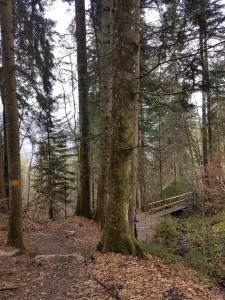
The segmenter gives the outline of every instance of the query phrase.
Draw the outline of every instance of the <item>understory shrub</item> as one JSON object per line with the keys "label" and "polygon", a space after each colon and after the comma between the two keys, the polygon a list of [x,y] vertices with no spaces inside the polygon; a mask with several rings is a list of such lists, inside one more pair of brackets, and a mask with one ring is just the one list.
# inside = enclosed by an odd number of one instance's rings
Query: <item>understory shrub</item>
{"label": "understory shrub", "polygon": [[168,216],[162,217],[158,219],[155,225],[155,229],[154,240],[155,242],[165,246],[170,247],[176,242],[177,236],[177,223],[174,218],[169,215]]}
{"label": "understory shrub", "polygon": [[225,210],[224,210],[213,216],[204,216],[201,214],[194,214],[179,220],[170,216],[163,217],[158,220],[155,225],[155,233],[153,241],[144,244],[143,246],[146,252],[163,259],[168,263],[177,263],[182,264],[185,266],[194,268],[201,276],[213,278],[214,280],[225,279]]}

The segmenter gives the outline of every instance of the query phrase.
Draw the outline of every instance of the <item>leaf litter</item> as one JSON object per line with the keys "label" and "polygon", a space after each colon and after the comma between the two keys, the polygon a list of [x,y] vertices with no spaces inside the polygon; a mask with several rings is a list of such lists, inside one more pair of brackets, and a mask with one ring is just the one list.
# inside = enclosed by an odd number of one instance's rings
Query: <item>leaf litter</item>
{"label": "leaf litter", "polygon": [[[114,299],[125,300],[137,299],[142,300],[215,300],[225,300],[225,293],[215,286],[208,287],[204,282],[199,279],[195,271],[188,269],[178,270],[172,266],[166,264],[161,260],[149,255],[149,260],[140,260],[135,257],[112,253],[102,254],[94,250],[101,234],[97,226],[93,221],[81,217],[73,216],[61,221],[46,221],[35,219],[24,219],[24,238],[27,250],[14,256],[0,256],[0,299],[19,300],[29,299],[36,300],[66,300],[70,299],[89,300],[110,300]],[[7,237],[7,215],[3,213],[0,217],[0,249],[4,248]]]}

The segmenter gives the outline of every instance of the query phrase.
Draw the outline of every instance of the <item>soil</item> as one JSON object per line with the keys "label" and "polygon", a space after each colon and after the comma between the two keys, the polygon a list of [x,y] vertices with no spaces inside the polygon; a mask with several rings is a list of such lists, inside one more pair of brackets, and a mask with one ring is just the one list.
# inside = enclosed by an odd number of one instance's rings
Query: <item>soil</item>
{"label": "soil", "polygon": [[[189,269],[180,269],[174,265],[167,266],[162,260],[149,256],[149,260],[140,260],[135,257],[122,255],[113,253],[103,254],[95,251],[96,245],[100,238],[101,233],[94,222],[81,217],[74,216],[62,221],[44,221],[36,219],[24,219],[24,238],[27,250],[12,256],[0,256],[0,300],[6,299],[19,300],[61,300],[74,299],[85,300],[89,299],[98,300],[116,299],[125,300],[137,299],[144,300],[159,300],[163,299],[172,300],[184,300],[189,299],[198,300],[207,300],[211,299],[220,300],[225,299],[225,293],[216,286],[208,285],[199,279],[194,271]],[[0,249],[10,253],[12,249],[4,247],[7,237],[7,215],[0,215]]]}

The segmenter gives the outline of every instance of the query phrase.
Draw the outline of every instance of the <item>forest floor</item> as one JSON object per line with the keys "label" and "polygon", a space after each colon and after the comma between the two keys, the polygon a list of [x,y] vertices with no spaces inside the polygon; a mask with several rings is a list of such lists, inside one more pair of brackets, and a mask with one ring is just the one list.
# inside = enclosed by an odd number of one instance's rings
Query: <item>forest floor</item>
{"label": "forest floor", "polygon": [[[100,232],[94,222],[81,217],[74,216],[65,220],[59,221],[46,221],[34,219],[24,219],[24,238],[27,250],[12,256],[0,256],[0,300],[8,299],[17,300],[66,300],[70,299],[91,300],[121,299],[126,300],[136,299],[145,300],[158,300],[162,299],[173,300],[208,300],[212,299],[219,300],[225,299],[225,293],[215,286],[208,286],[199,279],[195,271],[183,267],[179,268],[175,265],[167,265],[161,260],[149,255],[149,260],[140,260],[134,257],[111,253],[103,254],[95,251],[95,247],[100,237]],[[4,245],[7,237],[7,215],[0,215],[0,249],[10,252]]]}

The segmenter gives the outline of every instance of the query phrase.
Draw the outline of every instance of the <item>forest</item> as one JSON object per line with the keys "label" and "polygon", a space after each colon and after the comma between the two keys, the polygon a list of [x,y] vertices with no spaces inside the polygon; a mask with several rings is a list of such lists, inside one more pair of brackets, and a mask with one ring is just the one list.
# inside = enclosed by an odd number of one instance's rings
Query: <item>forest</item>
{"label": "forest", "polygon": [[[61,34],[55,30],[56,22],[46,16],[46,11],[51,11],[55,1],[45,0],[2,0],[1,5],[1,53],[0,82],[1,90],[0,147],[0,210],[9,214],[8,223],[7,245],[24,249],[23,222],[24,218],[36,218],[44,220],[62,220],[74,215],[94,220],[101,230],[101,237],[96,248],[104,253],[111,252],[133,255],[145,259],[147,252],[171,257],[169,252],[181,235],[182,256],[194,254],[187,247],[187,241],[196,245],[201,254],[191,266],[202,265],[202,256],[205,266],[215,258],[221,260],[225,254],[224,242],[225,168],[225,70],[224,1],[218,0],[74,0],[64,0],[70,21],[66,34]],[[156,223],[155,243],[139,242],[134,235],[134,215],[147,213],[154,203],[170,198],[176,203],[179,196],[189,193],[192,205],[182,222],[169,216]],[[210,275],[223,277],[221,271],[212,266]],[[155,244],[159,250],[159,243],[162,251],[155,250]],[[199,236],[203,242],[198,244]],[[200,228],[198,233],[194,227]]]}

